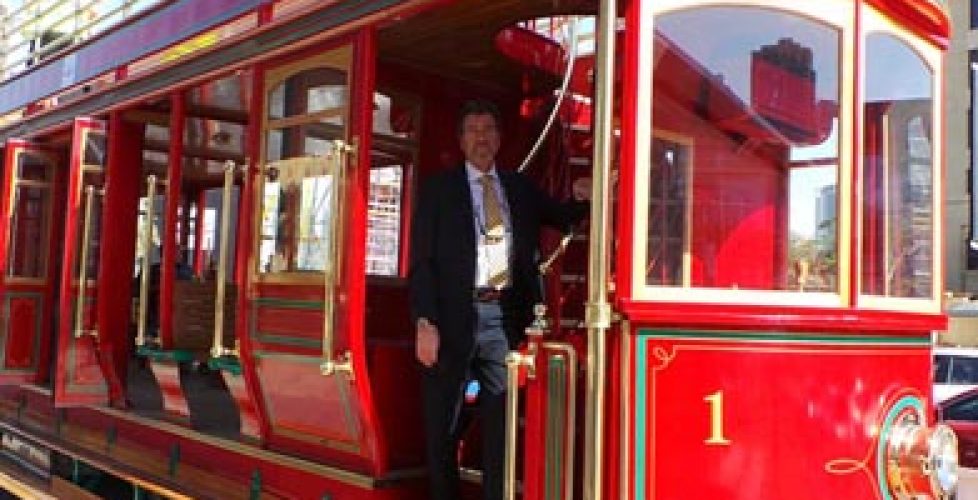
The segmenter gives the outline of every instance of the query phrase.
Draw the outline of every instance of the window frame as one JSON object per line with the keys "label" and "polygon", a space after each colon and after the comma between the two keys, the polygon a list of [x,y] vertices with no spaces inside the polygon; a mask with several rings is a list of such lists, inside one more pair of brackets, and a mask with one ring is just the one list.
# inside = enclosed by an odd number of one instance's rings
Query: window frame
{"label": "window frame", "polygon": [[[364,272],[369,283],[397,283],[405,281],[408,276],[409,255],[410,247],[409,243],[411,214],[413,210],[414,190],[420,155],[421,138],[420,134],[423,117],[423,103],[421,97],[413,93],[390,87],[379,85],[374,90],[374,94],[380,94],[402,100],[413,108],[414,117],[417,121],[418,136],[414,138],[402,138],[385,135],[372,130],[371,151],[378,150],[389,152],[393,154],[410,156],[411,162],[402,172],[397,267],[397,272],[391,275],[373,274],[366,268],[366,261],[369,251],[369,240],[364,251]],[[365,221],[365,238],[369,238],[369,221]],[[371,170],[374,168],[371,161]]]}
{"label": "window frame", "polygon": [[[9,222],[9,239],[3,279],[10,282],[26,284],[43,284],[47,282],[50,270],[49,246],[51,242],[53,226],[53,209],[56,193],[55,187],[56,161],[52,154],[42,150],[24,148],[15,153],[15,161],[11,173],[11,188],[12,192],[8,202]],[[13,256],[11,251],[14,243],[16,203],[20,187],[32,187],[46,190],[48,198],[42,211],[43,231],[38,249],[41,253],[41,272],[39,276],[27,276],[12,274],[10,267],[10,260]],[[18,162],[23,155],[33,155],[42,159],[46,165],[47,181],[24,180],[20,178]]]}
{"label": "window frame", "polygon": [[[932,115],[931,120],[932,204],[933,219],[931,272],[933,277],[931,296],[926,298],[890,297],[863,293],[862,256],[865,243],[861,238],[863,214],[867,205],[861,189],[856,192],[857,205],[856,228],[860,242],[858,250],[854,257],[857,271],[855,277],[856,304],[858,308],[884,310],[896,310],[925,313],[940,313],[942,308],[944,245],[942,234],[944,211],[941,201],[944,188],[945,147],[943,143],[944,133],[944,114],[941,108],[940,88],[936,83],[942,81],[944,70],[943,55],[940,49],[930,44],[911,31],[895,23],[879,10],[871,6],[862,6],[860,39],[859,70],[860,99],[857,111],[859,124],[857,149],[856,153],[861,160],[864,154],[865,115],[866,55],[866,40],[870,34],[878,33],[892,36],[917,55],[923,64],[931,70]],[[859,185],[863,186],[865,169],[860,168]]]}
{"label": "window frame", "polygon": [[837,292],[802,292],[791,290],[765,290],[699,287],[651,286],[646,284],[644,272],[647,264],[647,241],[642,235],[647,234],[649,187],[645,179],[649,179],[651,144],[653,135],[652,110],[653,84],[652,49],[654,38],[655,16],[704,7],[743,7],[742,3],[731,0],[718,0],[706,3],[694,0],[664,0],[660,2],[642,4],[637,23],[638,42],[635,57],[635,106],[632,144],[624,144],[623,154],[632,156],[634,185],[625,187],[633,189],[634,201],[626,217],[631,218],[630,269],[621,271],[629,273],[624,294],[634,302],[691,303],[791,306],[832,308],[845,307],[850,304],[853,249],[846,235],[851,234],[853,211],[851,205],[854,152],[853,121],[856,64],[847,63],[855,60],[856,18],[855,4],[841,0],[832,0],[804,5],[785,5],[775,0],[757,0],[750,7],[801,17],[837,30],[839,35],[838,76],[839,80],[838,171],[838,288]]}
{"label": "window frame", "polygon": [[[255,255],[251,269],[256,283],[311,285],[323,286],[326,270],[302,270],[267,272],[261,269],[260,255],[263,240],[262,223],[265,207],[264,195],[267,179],[268,159],[268,134],[272,131],[315,122],[325,113],[332,113],[331,109],[274,119],[269,117],[270,97],[273,91],[290,77],[311,69],[326,68],[341,70],[346,73],[346,101],[339,114],[343,119],[343,140],[349,142],[351,131],[353,89],[352,84],[355,61],[353,44],[340,44],[313,55],[272,67],[262,73],[262,95],[261,124],[259,144],[259,170],[254,187],[255,201],[253,250]],[[328,288],[336,287],[344,268],[343,242],[337,240],[343,239],[347,231],[348,222],[344,216],[347,190],[343,185],[337,186],[333,182],[334,195],[339,196],[337,204],[341,213],[334,214],[332,226],[328,231],[334,236],[330,242],[330,247],[337,247],[335,252],[327,251],[327,255],[335,255],[335,261],[330,269]],[[345,169],[348,174],[354,168],[348,154],[339,159],[337,168]],[[322,156],[323,162],[329,161],[327,156]],[[350,182],[347,177],[342,182]]]}

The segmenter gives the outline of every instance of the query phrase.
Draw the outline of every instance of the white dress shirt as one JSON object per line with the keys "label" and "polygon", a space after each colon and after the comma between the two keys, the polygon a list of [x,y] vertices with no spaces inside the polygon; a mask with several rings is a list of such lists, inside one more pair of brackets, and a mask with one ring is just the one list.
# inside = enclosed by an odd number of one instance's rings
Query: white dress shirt
{"label": "white dress shirt", "polygon": [[[477,262],[475,280],[475,287],[479,288],[488,287],[489,278],[494,274],[509,267],[509,258],[512,248],[512,228],[509,205],[494,165],[486,174],[466,161],[466,168],[472,200],[474,218],[473,222],[477,245]],[[481,180],[484,175],[491,176],[500,206],[505,230],[502,238],[487,238],[483,205],[483,185]]]}

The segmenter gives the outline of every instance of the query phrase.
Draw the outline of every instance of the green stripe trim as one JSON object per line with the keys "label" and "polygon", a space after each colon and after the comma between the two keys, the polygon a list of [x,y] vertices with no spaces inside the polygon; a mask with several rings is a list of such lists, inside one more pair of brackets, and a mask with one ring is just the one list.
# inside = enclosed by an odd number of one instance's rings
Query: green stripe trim
{"label": "green stripe trim", "polygon": [[644,338],[635,339],[635,381],[636,385],[635,400],[635,420],[634,424],[635,434],[635,452],[634,457],[635,461],[634,470],[635,475],[634,492],[634,498],[639,499],[647,498],[645,489],[648,451],[646,447],[647,441],[647,426],[648,422],[647,415],[647,358],[648,336]]}
{"label": "green stripe trim", "polygon": [[137,355],[149,358],[158,362],[187,362],[191,361],[195,358],[195,354],[191,351],[178,349],[172,350],[166,350],[145,346],[140,346],[137,350]]}
{"label": "green stripe trim", "polygon": [[268,351],[255,351],[253,354],[255,358],[278,358],[290,361],[290,362],[312,364],[322,364],[322,356],[320,355],[312,356],[314,355],[306,355],[283,353]]}
{"label": "green stripe trim", "polygon": [[218,358],[210,358],[208,361],[208,367],[213,370],[218,371],[226,371],[235,376],[241,376],[243,372],[242,367],[238,358],[227,356],[223,356]]}
{"label": "green stripe trim", "polygon": [[254,337],[257,340],[263,343],[269,344],[273,344],[321,349],[322,345],[322,339],[313,339],[298,337],[294,337],[283,335],[257,332]]}
{"label": "green stripe trim", "polygon": [[636,334],[647,339],[656,338],[721,340],[751,342],[804,343],[862,344],[893,345],[929,346],[931,342],[930,336],[906,337],[837,334],[782,332],[761,333],[751,332],[717,332],[695,331],[672,331],[645,328],[637,330]]}
{"label": "green stripe trim", "polygon": [[324,302],[317,300],[306,300],[288,299],[264,297],[253,299],[253,303],[258,307],[264,307],[288,309],[319,310],[324,310]]}
{"label": "green stripe trim", "polygon": [[553,425],[548,425],[546,432],[545,491],[545,500],[558,500],[563,497],[563,470],[565,454],[566,416],[567,401],[566,390],[566,365],[564,356],[551,356],[548,361],[548,378],[549,394],[547,406],[547,413],[548,421]]}

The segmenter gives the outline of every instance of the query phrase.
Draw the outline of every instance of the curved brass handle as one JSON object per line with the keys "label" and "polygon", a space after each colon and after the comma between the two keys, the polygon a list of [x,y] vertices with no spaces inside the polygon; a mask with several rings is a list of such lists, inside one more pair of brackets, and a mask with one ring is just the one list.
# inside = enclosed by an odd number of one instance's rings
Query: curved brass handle
{"label": "curved brass handle", "polygon": [[238,356],[237,349],[229,349],[224,346],[224,306],[226,298],[226,284],[230,223],[231,199],[234,177],[237,167],[234,162],[229,160],[224,164],[224,182],[222,196],[221,230],[219,243],[220,247],[216,281],[214,333],[212,341],[211,357],[216,358],[224,356]]}
{"label": "curved brass handle", "polygon": [[140,282],[139,305],[136,346],[140,347],[145,345],[146,341],[147,316],[148,312],[148,294],[150,279],[150,259],[154,222],[155,196],[157,180],[156,175],[148,175],[147,180],[147,196],[146,225],[144,230],[143,239],[142,269]]}

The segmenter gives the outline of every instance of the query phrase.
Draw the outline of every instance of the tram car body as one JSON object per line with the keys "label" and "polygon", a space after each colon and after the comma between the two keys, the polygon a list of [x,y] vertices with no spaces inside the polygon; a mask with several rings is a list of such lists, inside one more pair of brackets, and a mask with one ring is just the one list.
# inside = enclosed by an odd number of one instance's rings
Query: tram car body
{"label": "tram car body", "polygon": [[[91,7],[62,13],[29,1],[2,14],[24,33],[9,40],[0,87],[0,137],[3,141],[0,238],[0,486],[23,497],[75,497],[426,499],[418,367],[406,285],[410,216],[419,181],[459,162],[454,113],[467,98],[491,98],[503,110],[501,166],[514,169],[537,148],[525,172],[555,197],[568,197],[574,180],[590,176],[594,189],[590,219],[572,235],[544,234],[545,300],[523,346],[509,356],[507,498],[667,499],[944,498],[954,490],[956,449],[953,433],[933,423],[931,334],[942,328],[944,146],[942,88],[949,24],[945,9],[933,0],[603,0],[335,0],[179,0],[125,3],[129,17]],[[466,498],[479,498],[478,422],[465,433],[460,451]]]}

